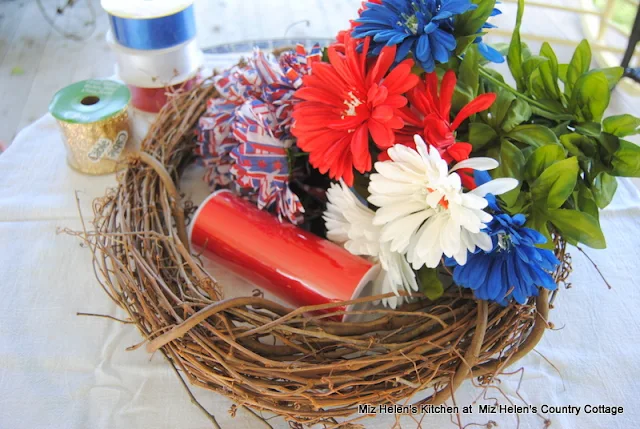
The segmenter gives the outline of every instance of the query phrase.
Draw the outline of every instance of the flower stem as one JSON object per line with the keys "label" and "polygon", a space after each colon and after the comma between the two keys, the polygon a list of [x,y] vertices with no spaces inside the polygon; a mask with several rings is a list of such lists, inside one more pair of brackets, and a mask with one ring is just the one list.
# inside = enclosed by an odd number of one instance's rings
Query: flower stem
{"label": "flower stem", "polygon": [[562,115],[563,113],[552,110],[535,100],[521,93],[516,89],[502,82],[494,77],[487,71],[485,67],[481,66],[479,68],[479,72],[483,77],[491,82],[497,86],[511,93],[517,97],[540,109],[553,114]]}

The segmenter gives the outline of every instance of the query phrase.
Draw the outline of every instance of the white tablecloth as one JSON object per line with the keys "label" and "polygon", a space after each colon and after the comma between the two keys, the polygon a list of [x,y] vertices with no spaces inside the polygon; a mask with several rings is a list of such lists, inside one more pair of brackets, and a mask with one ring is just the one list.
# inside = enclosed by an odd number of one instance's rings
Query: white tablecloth
{"label": "white tablecloth", "polygon": [[[162,355],[149,356],[143,348],[129,352],[124,349],[142,340],[135,327],[104,319],[76,316],[77,311],[123,316],[102,291],[94,277],[90,252],[76,238],[55,232],[60,228],[81,229],[75,195],[77,191],[83,215],[90,218],[92,198],[104,195],[105,188],[115,184],[115,176],[89,177],[69,169],[55,121],[48,115],[21,132],[0,160],[0,429],[117,429],[168,428],[193,429],[206,428],[212,425],[191,402]],[[640,420],[638,401],[640,394],[640,334],[638,261],[640,257],[640,194],[630,181],[621,179],[617,197],[602,214],[602,225],[609,243],[606,251],[587,250],[614,288],[609,291],[585,257],[573,249],[573,288],[560,293],[550,319],[558,330],[548,331],[536,350],[511,369],[526,368],[519,394],[532,405],[623,405],[625,413],[614,416],[604,414],[548,415],[555,428],[631,428]],[[228,413],[231,403],[224,397],[196,388],[197,397],[217,418],[223,428],[260,427],[241,410],[234,419]],[[462,415],[462,423],[496,421],[503,428],[516,428],[515,414],[487,415]],[[515,404],[523,404],[516,394],[521,374],[502,377],[502,390]],[[457,405],[469,405],[483,392],[466,382],[456,395]],[[450,416],[426,415],[423,427],[453,427]],[[521,428],[542,428],[544,420],[534,415],[520,415]],[[189,185],[196,200],[207,191],[195,174]],[[368,423],[369,427],[391,427],[394,418],[381,416]],[[487,396],[500,398],[500,404],[509,402],[496,391],[488,391]],[[416,427],[410,419],[405,419],[403,427]],[[273,421],[275,427],[288,427],[281,421]]]}

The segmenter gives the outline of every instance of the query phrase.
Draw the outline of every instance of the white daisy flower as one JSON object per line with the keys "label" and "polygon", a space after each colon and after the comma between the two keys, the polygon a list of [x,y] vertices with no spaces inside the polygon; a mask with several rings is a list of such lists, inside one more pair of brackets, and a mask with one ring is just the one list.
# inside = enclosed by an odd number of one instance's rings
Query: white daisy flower
{"label": "white daisy flower", "polygon": [[472,158],[458,163],[450,170],[435,147],[428,148],[422,138],[416,134],[414,138],[417,150],[401,145],[395,145],[387,151],[391,160],[375,163],[376,173],[372,174],[369,187],[369,202],[380,207],[375,213],[373,224],[381,227],[381,241],[390,244],[390,251],[405,254],[415,270],[425,265],[430,268],[437,267],[443,255],[454,258],[461,266],[466,263],[468,250],[472,252],[478,247],[489,252],[492,247],[492,239],[482,230],[493,217],[483,210],[488,204],[484,196],[488,193],[499,195],[515,188],[519,181],[509,178],[495,179],[471,191],[463,192],[460,175],[454,171],[465,168],[483,171],[498,167],[498,162],[490,158]]}
{"label": "white daisy flower", "polygon": [[383,304],[394,309],[403,302],[403,297],[398,294],[402,289],[409,292],[418,290],[415,274],[403,255],[390,249],[391,243],[381,241],[382,226],[374,225],[373,221],[375,213],[359,200],[342,180],[339,184],[332,184],[327,193],[328,200],[327,209],[323,216],[328,231],[327,235],[328,239],[342,245],[352,254],[369,257],[373,261],[379,262],[382,268],[373,285],[373,295],[394,292],[397,296],[383,299]]}

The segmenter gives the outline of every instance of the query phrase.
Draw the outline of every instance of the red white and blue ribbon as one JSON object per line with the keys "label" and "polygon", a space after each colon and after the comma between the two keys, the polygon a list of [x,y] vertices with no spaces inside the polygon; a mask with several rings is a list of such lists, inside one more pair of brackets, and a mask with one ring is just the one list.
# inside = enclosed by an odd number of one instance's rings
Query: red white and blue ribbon
{"label": "red white and blue ribbon", "polygon": [[288,184],[290,174],[287,148],[291,146],[292,141],[278,138],[275,133],[277,129],[277,122],[273,106],[262,101],[254,99],[246,102],[241,108],[237,116],[237,120],[233,125],[233,134],[240,143],[230,154],[231,158],[235,161],[231,168],[231,173],[237,178],[236,184],[241,187],[257,190],[257,205],[261,210],[276,204],[276,211],[279,218],[286,217],[291,223],[299,223],[304,210],[297,196],[290,191]]}
{"label": "red white and blue ribbon", "polygon": [[213,189],[227,187],[256,202],[259,208],[274,208],[279,218],[298,224],[302,219],[303,208],[298,198],[288,187],[290,175],[288,151],[293,142],[290,132],[291,116],[294,102],[293,93],[302,83],[302,77],[310,72],[310,64],[321,59],[321,48],[316,44],[308,55],[303,46],[298,46],[296,50],[284,53],[277,59],[256,49],[251,60],[245,66],[237,66],[225,71],[216,79],[215,84],[220,96],[208,101],[206,113],[200,118],[197,131],[198,152],[207,168],[205,178]]}

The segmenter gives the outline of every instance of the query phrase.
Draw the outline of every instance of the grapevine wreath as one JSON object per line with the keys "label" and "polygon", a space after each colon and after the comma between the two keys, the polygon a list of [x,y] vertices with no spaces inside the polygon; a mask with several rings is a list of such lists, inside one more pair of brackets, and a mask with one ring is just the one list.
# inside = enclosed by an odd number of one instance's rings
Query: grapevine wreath
{"label": "grapevine wreath", "polygon": [[[606,243],[599,225],[599,210],[609,205],[617,187],[615,176],[640,176],[639,148],[623,138],[637,132],[640,120],[628,114],[603,118],[612,90],[624,72],[620,68],[592,69],[588,42],[579,44],[569,64],[560,64],[548,43],[535,55],[519,38],[523,4],[521,0],[510,45],[489,47],[482,39],[489,19],[499,13],[494,0],[374,0],[363,5],[356,20],[327,49],[299,47],[270,55],[256,49],[251,57],[186,91],[176,94],[161,112],[114,189],[95,202],[95,233],[87,233],[102,286],[142,332],[148,352],[161,351],[190,384],[228,396],[240,407],[279,414],[293,424],[338,426],[361,420],[357,405],[398,403],[439,404],[450,398],[465,379],[476,378],[484,384],[533,349],[549,326],[548,313],[558,289],[571,271],[567,244],[604,248]],[[311,231],[380,266],[374,294],[353,301],[292,308],[265,298],[258,290],[253,296],[224,299],[222,288],[205,269],[188,239],[187,226],[195,208],[178,192],[181,173],[196,160],[206,167],[205,179],[213,190],[226,188],[286,223]],[[348,322],[334,320],[345,312],[343,304],[374,303],[365,320]],[[509,85],[489,64],[506,61],[516,86]]]}

